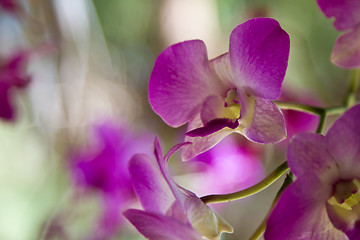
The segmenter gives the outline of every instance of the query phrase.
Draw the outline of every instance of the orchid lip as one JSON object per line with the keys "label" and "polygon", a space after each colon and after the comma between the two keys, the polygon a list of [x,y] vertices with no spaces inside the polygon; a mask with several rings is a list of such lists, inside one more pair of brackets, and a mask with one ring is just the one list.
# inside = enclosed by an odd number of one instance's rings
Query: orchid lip
{"label": "orchid lip", "polygon": [[236,129],[239,125],[239,124],[238,120],[233,121],[233,120],[226,118],[217,118],[210,121],[203,127],[192,130],[186,133],[185,135],[191,137],[203,137],[209,135],[218,131],[226,127],[230,128],[231,129]]}

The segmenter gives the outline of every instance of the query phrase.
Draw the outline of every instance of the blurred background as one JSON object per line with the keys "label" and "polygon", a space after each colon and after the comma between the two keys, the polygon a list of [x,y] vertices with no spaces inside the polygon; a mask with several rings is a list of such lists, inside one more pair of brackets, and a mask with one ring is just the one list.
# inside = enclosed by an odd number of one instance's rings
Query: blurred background
{"label": "blurred background", "polygon": [[[6,8],[5,1],[0,6],[0,64],[10,58],[13,53],[23,49],[30,53],[25,72],[32,79],[27,88],[14,91],[13,99],[17,114],[15,121],[0,121],[0,239],[14,240],[35,239],[96,239],[94,231],[101,225],[108,212],[119,212],[109,232],[98,239],[144,239],[127,221],[121,218],[121,210],[140,207],[133,196],[129,201],[121,200],[124,207],[107,208],[111,194],[80,174],[87,174],[78,162],[98,158],[107,141],[103,134],[104,124],[119,133],[116,138],[122,138],[127,131],[141,148],[130,151],[126,158],[139,151],[151,154],[154,136],[158,136],[165,152],[173,145],[182,141],[186,128],[173,129],[165,124],[152,110],[147,99],[147,84],[156,58],[167,46],[184,40],[201,39],[207,44],[209,60],[228,51],[230,33],[236,26],[253,17],[274,17],[291,37],[290,58],[286,77],[283,86],[284,100],[300,102],[324,106],[336,106],[343,102],[349,85],[348,72],[335,67],[329,60],[333,45],[338,34],[332,26],[332,22],[324,17],[314,0],[150,0],[28,0],[15,2],[15,8]],[[285,160],[287,140],[274,146],[264,146],[250,143],[241,136],[235,135],[228,138],[211,152],[203,154],[190,162],[182,162],[179,155],[175,155],[170,162],[171,171],[177,181],[200,196],[215,193],[223,193],[235,191],[251,186],[259,181]],[[284,180],[281,179],[267,190],[248,198],[225,204],[212,204],[213,208],[235,228],[234,234],[223,234],[222,239],[248,239],[258,226],[266,214],[275,195]],[[287,116],[289,136],[300,131],[315,131],[318,119],[288,111]],[[134,149],[125,144],[124,149]]]}

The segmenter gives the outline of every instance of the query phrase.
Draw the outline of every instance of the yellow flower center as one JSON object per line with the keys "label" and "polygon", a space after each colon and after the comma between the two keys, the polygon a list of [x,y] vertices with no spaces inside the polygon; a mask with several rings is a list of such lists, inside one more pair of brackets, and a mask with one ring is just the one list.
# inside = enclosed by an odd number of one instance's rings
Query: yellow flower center
{"label": "yellow flower center", "polygon": [[352,180],[341,181],[336,184],[333,189],[333,195],[328,201],[328,203],[332,205],[339,206],[347,210],[350,210],[360,202],[360,195],[359,191],[360,185],[359,181],[356,179]]}
{"label": "yellow flower center", "polygon": [[225,107],[222,114],[221,115],[226,118],[234,120],[238,119],[240,115],[241,106],[240,106],[238,94],[236,89],[230,89],[227,93],[227,95],[225,99],[225,103],[224,105]]}

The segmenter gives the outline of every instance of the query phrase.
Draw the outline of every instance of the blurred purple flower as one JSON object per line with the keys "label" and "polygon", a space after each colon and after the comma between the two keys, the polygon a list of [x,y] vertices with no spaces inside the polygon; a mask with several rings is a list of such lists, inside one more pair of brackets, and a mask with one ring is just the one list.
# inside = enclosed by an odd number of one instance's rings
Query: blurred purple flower
{"label": "blurred purple flower", "polygon": [[334,26],[338,31],[346,32],[341,35],[337,38],[331,57],[331,61],[336,65],[343,68],[356,68],[360,67],[360,0],[317,0],[318,5],[327,18],[335,17]]}
{"label": "blurred purple flower", "polygon": [[325,136],[317,134],[307,133],[300,134],[294,137],[289,146],[288,153],[288,162],[291,170],[297,178],[295,182],[286,189],[268,220],[265,235],[265,239],[269,240],[296,239],[338,240],[345,239],[355,240],[360,239],[360,194],[359,190],[360,184],[360,127],[359,123],[360,115],[360,104],[350,109],[336,121]]}
{"label": "blurred purple flower", "polygon": [[125,125],[118,126],[110,122],[105,122],[94,127],[96,142],[91,144],[88,148],[78,149],[71,154],[70,158],[72,172],[75,182],[80,189],[94,190],[99,193],[102,198],[103,206],[102,214],[96,234],[96,239],[105,239],[116,231],[122,220],[121,211],[128,207],[136,198],[133,190],[127,165],[129,160],[134,153],[147,153],[151,152],[151,142],[147,136],[136,137]]}
{"label": "blurred purple flower", "polygon": [[247,188],[259,182],[264,176],[264,171],[261,160],[260,160],[262,152],[255,144],[244,140],[240,141],[233,136],[229,136],[214,147],[191,160],[188,164],[194,164],[191,167],[193,172],[191,175],[191,187],[198,195],[219,194],[223,194]]}
{"label": "blurred purple flower", "polygon": [[142,235],[151,240],[165,239],[178,240],[195,240],[204,239],[202,236],[208,239],[219,239],[222,232],[233,232],[232,227],[224,220],[216,214],[193,193],[177,185],[172,179],[167,169],[167,163],[169,158],[174,152],[187,143],[175,145],[163,158],[160,144],[156,138],[154,151],[157,162],[145,154],[135,154],[130,161],[129,167],[132,178],[134,188],[142,205],[144,210],[129,209],[124,214],[128,219],[138,230]]}
{"label": "blurred purple flower", "polygon": [[16,10],[17,12],[18,6],[18,1],[16,0],[0,0],[0,7],[9,12],[14,13]]}
{"label": "blurred purple flower", "polygon": [[284,139],[286,135],[284,119],[280,109],[270,101],[279,98],[282,83],[286,71],[289,52],[289,37],[276,20],[267,18],[258,18],[247,21],[236,28],[231,32],[229,52],[209,61],[207,55],[205,44],[199,40],[186,41],[169,47],[160,54],[156,61],[149,83],[149,101],[155,112],[169,125],[175,127],[188,123],[188,132],[185,140],[194,143],[184,147],[182,154],[184,159],[190,159],[212,147],[222,139],[233,132],[241,133],[254,142],[265,143],[274,143]]}
{"label": "blurred purple flower", "polygon": [[25,73],[25,68],[27,64],[29,52],[22,51],[15,54],[7,59],[0,59],[0,118],[1,118],[7,121],[14,121],[16,118],[16,113],[14,99],[14,89],[21,89],[27,87],[30,81],[30,77]]}

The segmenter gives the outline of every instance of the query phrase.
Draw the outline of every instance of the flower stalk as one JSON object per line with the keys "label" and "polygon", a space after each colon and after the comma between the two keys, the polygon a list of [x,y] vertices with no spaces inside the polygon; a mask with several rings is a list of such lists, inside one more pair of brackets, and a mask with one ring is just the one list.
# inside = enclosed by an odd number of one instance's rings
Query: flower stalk
{"label": "flower stalk", "polygon": [[278,167],[269,175],[264,179],[262,181],[251,187],[243,190],[228,194],[210,195],[205,196],[200,198],[205,204],[214,203],[218,203],[227,202],[231,201],[245,198],[253,195],[267,188],[268,187],[283,175],[289,168],[287,162],[284,162]]}
{"label": "flower stalk", "polygon": [[350,74],[351,84],[349,90],[346,104],[348,108],[356,104],[356,93],[358,88],[359,88],[360,70],[360,69],[355,69],[350,72]]}
{"label": "flower stalk", "polygon": [[280,108],[284,110],[294,110],[312,114],[321,116],[326,110],[323,108],[310,105],[295,103],[289,102],[275,101],[272,103],[274,103]]}
{"label": "flower stalk", "polygon": [[250,236],[249,240],[257,240],[262,236],[266,229],[266,223],[268,219],[270,214],[274,208],[278,201],[282,193],[288,185],[289,185],[294,181],[293,177],[294,177],[293,173],[290,171],[287,175],[285,179],[272,204],[267,214],[259,226],[255,231],[251,237]]}

